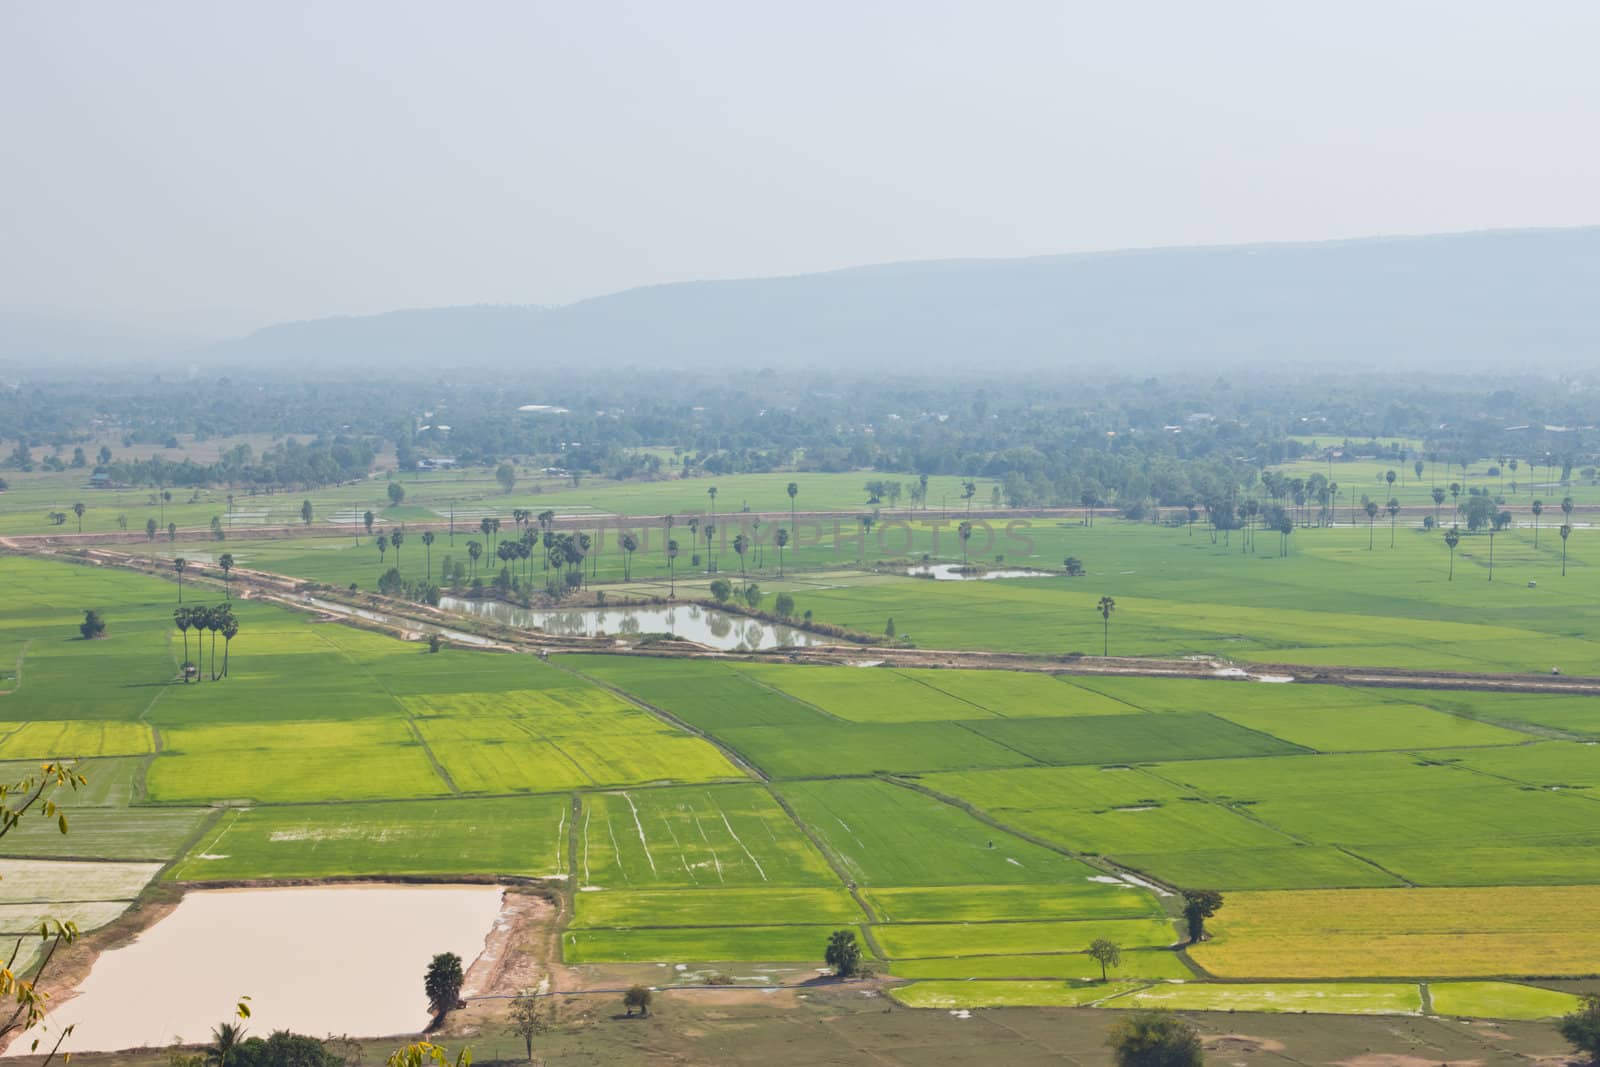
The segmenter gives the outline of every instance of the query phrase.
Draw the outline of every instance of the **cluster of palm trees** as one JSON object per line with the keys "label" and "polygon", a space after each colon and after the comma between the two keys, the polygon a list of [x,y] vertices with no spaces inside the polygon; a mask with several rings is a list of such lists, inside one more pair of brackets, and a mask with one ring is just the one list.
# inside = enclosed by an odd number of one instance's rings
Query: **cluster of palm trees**
{"label": "cluster of palm trees", "polygon": [[[1495,536],[1511,525],[1513,517],[1510,511],[1502,509],[1493,512],[1486,523],[1489,542],[1488,567],[1488,581],[1493,581]],[[1565,496],[1559,504],[1563,514],[1563,521],[1558,530],[1562,542],[1561,573],[1564,578],[1567,572],[1567,543],[1572,531],[1571,517],[1574,507],[1572,496]],[[1461,534],[1458,526],[1453,524],[1444,534],[1444,541],[1450,553],[1450,563],[1447,580],[1453,580],[1453,564],[1455,551],[1460,541]],[[1545,509],[1544,501],[1535,499],[1530,509],[1534,517],[1535,549],[1539,545],[1540,519]],[[1436,507],[1442,500],[1440,491],[1434,490]]]}
{"label": "cluster of palm trees", "polygon": [[[189,630],[194,629],[198,632],[200,661],[195,670],[196,675],[204,669],[205,651],[205,637],[208,632],[211,638],[211,680],[216,681],[228,675],[230,643],[241,628],[228,603],[212,607],[202,606],[180,606],[174,610],[174,623],[183,634],[184,644],[183,674],[185,685],[189,680],[191,663],[189,657]],[[216,639],[220,634],[224,643],[220,668],[217,661]]]}

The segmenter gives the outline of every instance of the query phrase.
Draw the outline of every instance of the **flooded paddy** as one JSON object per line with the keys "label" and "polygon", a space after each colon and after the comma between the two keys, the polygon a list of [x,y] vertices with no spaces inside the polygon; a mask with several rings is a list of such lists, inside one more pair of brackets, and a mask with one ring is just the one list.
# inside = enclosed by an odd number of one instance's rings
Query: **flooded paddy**
{"label": "flooded paddy", "polygon": [[[209,1040],[213,1026],[233,1019],[234,1004],[248,994],[253,1012],[247,1031],[263,1036],[279,1028],[319,1037],[347,1033],[359,1036],[417,1034],[429,1021],[422,979],[433,954],[454,951],[468,968],[481,952],[502,908],[502,890],[495,886],[339,885],[335,886],[192,891],[174,909],[127,945],[102,953],[72,998],[58,1002],[50,1017],[51,1034],[70,1024],[76,1028],[63,1047],[68,1051],[106,1051]],[[30,1041],[19,1038],[7,1054],[26,1054]]]}
{"label": "flooded paddy", "polygon": [[774,624],[693,604],[608,608],[556,609],[527,609],[499,601],[444,597],[439,607],[488,619],[513,627],[532,628],[558,636],[589,636],[669,633],[686,640],[725,651],[805,646],[828,643],[825,639],[798,628]]}
{"label": "flooded paddy", "polygon": [[973,570],[966,570],[959,564],[921,564],[910,567],[907,572],[912,577],[930,578],[940,581],[965,581],[1016,578],[1041,578],[1054,576],[1052,572],[1031,569],[1009,568],[993,568]]}

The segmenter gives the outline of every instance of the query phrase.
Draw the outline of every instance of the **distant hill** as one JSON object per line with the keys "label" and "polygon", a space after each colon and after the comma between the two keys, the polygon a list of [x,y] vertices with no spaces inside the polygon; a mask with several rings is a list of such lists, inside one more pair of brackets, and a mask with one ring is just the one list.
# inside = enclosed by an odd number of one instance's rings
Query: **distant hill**
{"label": "distant hill", "polygon": [[232,366],[333,373],[350,368],[434,366],[533,367],[555,360],[595,365],[899,367],[935,370],[958,367],[986,371],[1111,367],[1154,371],[1178,367],[1313,363],[1340,368],[1511,369],[1589,367],[1600,354],[1600,227],[1365,239],[1339,242],[1141,250],[1017,259],[910,262],[778,278],[695,282],[639,288],[559,307],[456,307],[284,324],[186,356],[217,370]]}

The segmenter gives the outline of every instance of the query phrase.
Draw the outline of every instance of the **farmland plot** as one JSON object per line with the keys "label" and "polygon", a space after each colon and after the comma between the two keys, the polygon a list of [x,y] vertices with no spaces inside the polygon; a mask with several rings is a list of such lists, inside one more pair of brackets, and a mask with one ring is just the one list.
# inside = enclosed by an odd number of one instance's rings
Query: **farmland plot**
{"label": "farmland plot", "polygon": [[973,731],[1046,764],[1102,764],[1282,754],[1304,751],[1300,747],[1204,713],[1174,715],[1128,715],[1035,719],[999,719],[967,723]]}
{"label": "farmland plot", "polygon": [[885,723],[962,720],[993,717],[993,713],[977,703],[959,698],[918,678],[939,672],[920,672],[916,675],[886,669],[843,667],[806,667],[782,665],[761,665],[744,668],[753,679],[844,720],[863,723]]}

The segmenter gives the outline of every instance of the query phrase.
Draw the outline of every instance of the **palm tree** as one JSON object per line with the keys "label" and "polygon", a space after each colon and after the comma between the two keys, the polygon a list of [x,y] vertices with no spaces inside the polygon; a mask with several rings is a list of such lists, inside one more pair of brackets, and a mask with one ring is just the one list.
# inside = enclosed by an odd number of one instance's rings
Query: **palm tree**
{"label": "palm tree", "polygon": [[715,530],[715,524],[707,520],[703,527],[703,535],[707,543],[707,573],[711,573],[716,570],[715,561],[712,554],[712,547]]}
{"label": "palm tree", "polygon": [[1438,525],[1440,521],[1439,514],[1439,510],[1446,495],[1444,490],[1435,486],[1431,491],[1431,496],[1435,506],[1435,524]]}
{"label": "palm tree", "polygon": [[752,536],[751,540],[756,554],[755,565],[758,570],[762,569],[764,556],[760,539],[761,520],[757,517],[752,520]]}
{"label": "palm tree", "polygon": [[374,511],[368,510],[363,514],[363,522],[367,532],[371,537],[373,530],[376,517]]}
{"label": "palm tree", "polygon": [[734,538],[732,547],[739,559],[741,582],[746,581],[745,559],[749,544],[745,535],[741,533]]}
{"label": "palm tree", "polygon": [[787,493],[791,501],[791,531],[795,528],[796,521],[795,516],[796,499],[798,492],[798,486],[797,482],[790,481],[787,486]]}
{"label": "palm tree", "polygon": [[205,1051],[206,1064],[216,1067],[227,1067],[229,1058],[242,1042],[245,1031],[242,1025],[225,1021],[212,1030],[213,1043]]}
{"label": "palm tree", "polygon": [[174,559],[173,564],[177,573],[178,595],[178,603],[182,604],[182,584],[183,576],[188,564],[186,559],[179,557]]}
{"label": "palm tree", "polygon": [[1535,548],[1537,548],[1539,543],[1539,533],[1540,529],[1539,520],[1545,507],[1542,500],[1535,499],[1530,507],[1535,520]]}
{"label": "palm tree", "polygon": [[376,546],[380,553],[380,565],[384,561],[389,545],[389,537],[385,534],[380,534],[376,540]]}
{"label": "palm tree", "polygon": [[222,675],[227,677],[229,666],[229,653],[231,645],[231,641],[239,631],[239,625],[236,619],[229,613],[224,619],[221,631],[225,642]]}
{"label": "palm tree", "polygon": [[145,530],[147,537],[147,541],[153,541],[159,529],[159,526],[156,519],[152,517],[147,519]]}
{"label": "palm tree", "polygon": [[434,542],[437,536],[431,531],[424,531],[421,536],[421,540],[425,548],[426,570],[426,580],[431,582],[431,546]]}
{"label": "palm tree", "polygon": [[1564,577],[1566,573],[1567,551],[1567,541],[1573,528],[1570,523],[1563,523],[1559,530],[1562,541],[1562,576]]}
{"label": "palm tree", "polygon": [[1395,470],[1391,469],[1385,473],[1385,480],[1392,495],[1392,490],[1397,476]]}
{"label": "palm tree", "polygon": [[[576,541],[580,555],[580,565],[589,558],[594,542],[590,534],[586,532],[581,532],[576,536]],[[596,570],[598,553],[596,553],[595,561],[591,566],[589,572],[592,578]]]}
{"label": "palm tree", "polygon": [[970,521],[962,521],[958,527],[958,536],[961,542],[962,548],[962,564],[964,568],[967,564],[967,555],[968,543],[972,535],[973,529],[972,525]]}
{"label": "palm tree", "polygon": [[1395,526],[1397,515],[1401,507],[1400,503],[1397,498],[1391,497],[1386,508],[1391,518],[1391,550],[1395,545]]}
{"label": "palm tree", "polygon": [[1103,655],[1108,655],[1108,642],[1109,620],[1115,607],[1115,599],[1108,595],[1103,595],[1097,605],[1103,619]]}
{"label": "palm tree", "polygon": [[180,607],[175,609],[173,617],[175,625],[179,628],[183,635],[184,641],[184,649],[183,672],[185,685],[189,681],[187,668],[189,663],[188,640],[188,632],[193,622],[192,610],[188,608]]}
{"label": "palm tree", "polygon": [[618,542],[625,555],[625,581],[631,581],[631,556],[639,547],[638,538],[631,532],[625,532],[620,535]]}
{"label": "palm tree", "polygon": [[207,611],[207,628],[211,634],[212,681],[219,680],[221,676],[217,669],[215,646],[217,634],[223,630],[231,618],[231,612],[227,606],[221,606]]}
{"label": "palm tree", "polygon": [[1413,469],[1415,476],[1415,478],[1419,483],[1424,471],[1424,464],[1421,459],[1417,459],[1413,465]]}
{"label": "palm tree", "polygon": [[779,577],[783,577],[783,552],[790,539],[789,531],[781,527],[776,531],[775,538],[775,542],[778,549],[779,557]]}
{"label": "palm tree", "polygon": [[231,589],[230,574],[235,562],[233,555],[230,553],[224,553],[218,558],[218,563],[224,575],[225,587],[225,598],[231,600]]}
{"label": "palm tree", "polygon": [[710,502],[710,515],[714,520],[715,514],[715,504],[718,493],[717,486],[709,486],[707,491]]}
{"label": "palm tree", "polygon": [[81,502],[77,502],[72,506],[72,510],[77,519],[77,527],[80,534],[82,533],[82,519],[87,509],[85,504]]}
{"label": "palm tree", "polygon": [[673,530],[676,520],[674,514],[666,514],[662,519],[665,531],[665,539],[670,542]]}
{"label": "palm tree", "polygon": [[1574,506],[1573,498],[1570,496],[1565,496],[1562,500],[1560,506],[1566,521],[1570,523],[1571,516]]}
{"label": "palm tree", "polygon": [[1444,534],[1444,540],[1450,551],[1450,565],[1449,574],[1447,580],[1453,581],[1453,565],[1454,553],[1458,544],[1460,539],[1460,535],[1458,527],[1454,525]]}
{"label": "palm tree", "polygon": [[972,500],[977,491],[977,485],[971,480],[963,482],[962,492],[962,496],[967,502],[966,511],[970,514]]}
{"label": "palm tree", "polygon": [[476,576],[477,572],[477,565],[483,551],[483,543],[476,541],[469,541],[466,546],[473,575]]}
{"label": "palm tree", "polygon": [[396,553],[396,565],[398,570],[400,564],[399,558],[401,546],[405,538],[405,534],[403,528],[395,530],[390,536],[390,542],[391,546]]}
{"label": "palm tree", "polygon": [[1367,499],[1364,504],[1364,508],[1369,520],[1369,552],[1373,547],[1373,532],[1376,514],[1378,513],[1379,507],[1377,503],[1371,499]]}
{"label": "palm tree", "polygon": [[669,599],[675,599],[675,562],[680,550],[678,541],[669,538],[666,548],[667,559],[669,566]]}
{"label": "palm tree", "polygon": [[161,521],[164,526],[166,522],[164,513],[166,504],[172,500],[172,493],[168,490],[163,490],[160,495],[160,499],[161,505],[160,509]]}

